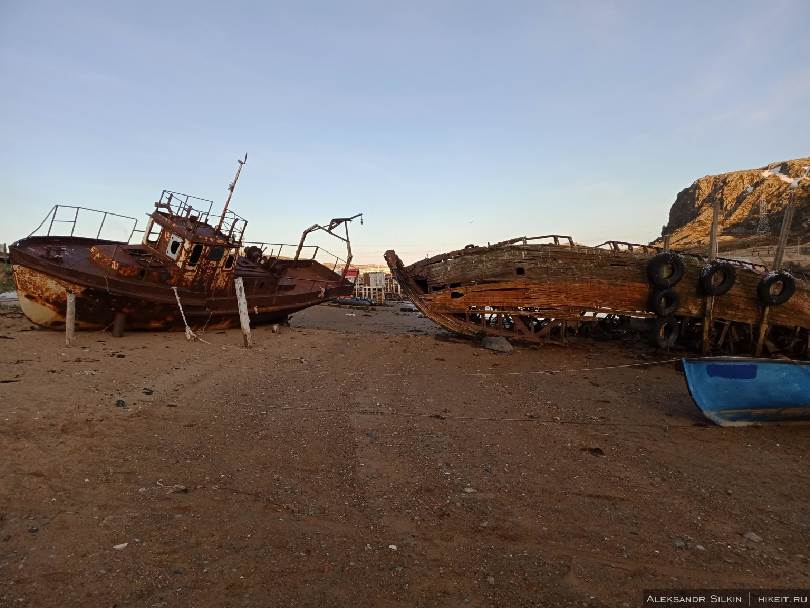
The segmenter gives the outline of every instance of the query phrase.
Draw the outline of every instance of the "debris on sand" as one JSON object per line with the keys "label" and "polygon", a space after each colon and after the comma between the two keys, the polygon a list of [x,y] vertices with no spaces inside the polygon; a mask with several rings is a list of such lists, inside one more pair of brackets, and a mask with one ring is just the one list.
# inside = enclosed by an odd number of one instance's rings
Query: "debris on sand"
{"label": "debris on sand", "polygon": [[481,342],[482,347],[499,352],[511,353],[514,349],[507,339],[505,337],[497,336],[485,336]]}
{"label": "debris on sand", "polygon": [[757,543],[762,542],[763,538],[759,535],[752,531],[748,531],[750,532],[746,532],[743,536],[746,540]]}
{"label": "debris on sand", "polygon": [[597,447],[584,447],[580,449],[589,453],[594,456],[598,457],[599,456],[604,456],[604,452],[601,448]]}

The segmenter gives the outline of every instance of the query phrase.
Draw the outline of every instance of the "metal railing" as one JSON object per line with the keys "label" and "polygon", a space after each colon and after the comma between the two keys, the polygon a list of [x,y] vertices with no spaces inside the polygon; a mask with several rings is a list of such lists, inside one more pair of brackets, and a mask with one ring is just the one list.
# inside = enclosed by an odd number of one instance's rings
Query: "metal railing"
{"label": "metal railing", "polygon": [[224,215],[220,227],[220,232],[227,237],[229,241],[241,244],[248,221],[231,211],[227,211]]}
{"label": "metal railing", "polygon": [[[169,190],[163,190],[160,199],[154,204],[157,209],[165,209],[172,218],[190,218],[202,223],[215,227],[211,217],[212,208],[214,204],[212,200]],[[214,218],[219,227],[219,231],[230,241],[241,243],[248,221],[229,209],[219,218]],[[199,208],[195,207],[192,203],[201,204]],[[207,202],[207,209],[203,209]]]}
{"label": "metal railing", "polygon": [[524,236],[510,239],[496,243],[492,246],[501,246],[517,244],[528,245],[529,241],[550,240],[552,244],[559,246],[563,240],[568,242],[562,244],[564,245],[572,247],[575,245],[572,237],[567,235],[561,235],[554,234],[550,235],[546,235],[530,237]]}
{"label": "metal railing", "polygon": [[[168,190],[163,190],[160,199],[155,203],[155,207],[166,209],[172,216],[185,218],[194,217],[201,222],[208,223],[213,204],[212,200]],[[195,208],[190,201],[197,201],[203,205],[208,202],[208,209]]]}
{"label": "metal railing", "polygon": [[[667,250],[664,247],[619,241],[607,241],[596,246],[592,249],[601,249],[619,253],[641,254],[653,254]],[[716,260],[727,262],[737,266],[742,267],[761,272],[768,271],[765,265],[737,258],[731,258],[716,256]],[[671,249],[673,252],[686,257],[701,260],[705,260],[709,257],[703,254],[687,251]]]}
{"label": "metal railing", "polygon": [[[244,249],[251,246],[258,247],[262,250],[262,257],[294,260],[295,253],[299,245],[284,243],[271,243],[256,241],[243,242],[243,247],[239,254],[244,256]],[[299,255],[299,259],[308,259],[317,261],[323,265],[335,271],[340,264],[346,264],[346,260],[318,245],[303,245],[301,248],[302,252],[306,250],[308,255]],[[290,255],[286,256],[282,256],[282,252],[286,249]],[[309,250],[313,252],[309,256]]]}
{"label": "metal railing", "polygon": [[[53,206],[49,212],[38,226],[28,236],[35,236],[43,227],[47,223],[48,228],[44,236],[81,236],[87,238],[92,235],[86,234],[76,234],[76,229],[81,214],[86,217],[91,213],[100,215],[98,226],[91,238],[100,239],[103,230],[108,217],[118,218],[133,222],[125,243],[129,243],[136,232],[144,232],[137,229],[138,219],[112,212],[77,206],[57,204]],[[69,234],[64,233],[68,231],[59,231],[55,225],[70,224]],[[64,210],[69,210],[66,218]]]}
{"label": "metal railing", "polygon": [[657,246],[633,243],[622,241],[610,240],[595,246],[597,248],[608,248],[613,251],[627,251],[629,252],[656,253],[663,250],[663,248]]}

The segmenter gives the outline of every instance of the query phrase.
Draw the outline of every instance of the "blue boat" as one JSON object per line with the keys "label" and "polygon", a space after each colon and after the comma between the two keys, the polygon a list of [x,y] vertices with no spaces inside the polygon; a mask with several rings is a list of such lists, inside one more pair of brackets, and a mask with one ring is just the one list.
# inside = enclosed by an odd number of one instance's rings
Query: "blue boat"
{"label": "blue boat", "polygon": [[684,359],[683,363],[686,380],[691,396],[704,415],[716,424],[723,426],[736,426],[796,422],[810,422],[810,362],[728,357]]}

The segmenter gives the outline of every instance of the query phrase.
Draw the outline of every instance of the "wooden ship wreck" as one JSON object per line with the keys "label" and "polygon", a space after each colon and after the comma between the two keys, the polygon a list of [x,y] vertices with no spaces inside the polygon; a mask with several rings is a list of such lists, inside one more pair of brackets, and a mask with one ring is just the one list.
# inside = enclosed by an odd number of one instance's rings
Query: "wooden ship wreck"
{"label": "wooden ship wreck", "polygon": [[[779,354],[793,358],[808,358],[810,346],[810,276],[795,276],[780,269],[781,257],[770,272],[767,267],[735,259],[726,259],[716,256],[716,236],[708,255],[681,253],[664,248],[613,241],[596,246],[579,245],[569,236],[551,235],[536,237],[521,237],[482,247],[472,245],[407,265],[390,249],[384,256],[403,292],[427,317],[452,332],[472,337],[503,336],[525,342],[565,342],[569,336],[591,333],[607,327],[646,327],[657,345],[666,349],[678,344],[693,350],[734,354]],[[782,242],[788,230],[783,226]]]}
{"label": "wooden ship wreck", "polygon": [[[241,276],[252,324],[283,322],[291,313],[353,292],[353,286],[345,277],[352,257],[347,224],[358,216],[334,219],[325,225],[314,225],[304,231],[297,246],[243,241],[247,221],[228,209],[234,189],[247,156],[240,162],[221,215],[212,217],[212,201],[164,189],[143,230],[138,230],[136,218],[74,206],[55,205],[34,233],[10,245],[10,260],[22,312],[35,324],[50,328],[64,328],[68,293],[75,294],[75,322],[78,329],[101,329],[115,325],[119,328],[161,330],[182,329],[188,325],[211,328],[239,327],[235,279]],[[323,231],[345,243],[347,259],[326,253],[334,262],[326,266],[315,259],[326,250],[305,243],[309,233]],[[131,222],[128,240],[106,240],[99,238],[105,223],[112,220]],[[74,234],[84,214],[99,218],[98,229],[92,239]],[[134,236],[142,232],[142,241],[132,242]],[[285,245],[290,257],[281,255]]]}

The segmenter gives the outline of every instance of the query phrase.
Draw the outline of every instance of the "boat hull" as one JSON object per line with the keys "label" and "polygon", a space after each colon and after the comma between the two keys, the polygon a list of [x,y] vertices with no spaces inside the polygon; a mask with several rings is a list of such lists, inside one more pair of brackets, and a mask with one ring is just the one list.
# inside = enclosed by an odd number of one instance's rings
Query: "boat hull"
{"label": "boat hull", "polygon": [[[709,345],[728,354],[747,353],[756,341],[752,334],[763,321],[763,309],[756,294],[766,269],[740,261],[727,260],[736,270],[736,279],[727,291],[710,299],[701,287],[701,275],[707,260],[697,255],[681,254],[683,274],[668,291],[675,303],[669,312],[662,313],[652,303],[660,289],[651,285],[648,268],[661,249],[637,244],[625,249],[560,244],[536,244],[519,239],[484,247],[471,247],[405,265],[392,249],[384,257],[403,291],[426,316],[452,332],[470,336],[497,335],[531,343],[565,342],[567,336],[624,328],[650,328],[654,342],[667,349],[677,340],[659,334],[664,321],[675,327],[683,345],[693,349],[694,337],[702,334],[701,325],[710,317]],[[793,358],[807,356],[810,327],[810,285],[797,278],[795,294],[785,303],[769,308],[766,346],[770,352],[785,352]]]}
{"label": "boat hull", "polygon": [[[87,260],[92,241],[62,238],[45,241],[19,242],[11,246],[12,269],[21,309],[28,319],[40,326],[53,329],[64,329],[68,292],[76,295],[76,328],[82,330],[99,330],[109,327],[118,312],[125,314],[127,330],[182,330],[185,326],[172,285],[137,281],[100,270]],[[283,260],[274,274],[252,265],[238,267],[236,275],[243,276],[251,324],[279,323],[296,311],[352,293],[353,287],[348,281],[313,260],[293,261]],[[234,288],[231,284],[210,293],[182,287],[177,292],[187,321],[192,328],[222,328],[239,327],[239,312]],[[60,262],[53,262],[38,252],[57,246],[64,255]]]}
{"label": "boat hull", "polygon": [[690,393],[697,406],[710,421],[722,426],[742,426],[781,423],[810,422],[810,363],[786,361],[727,357],[723,358],[685,359],[683,363],[685,376]]}

